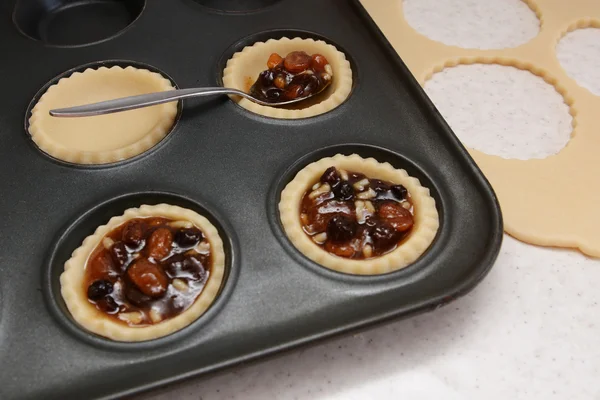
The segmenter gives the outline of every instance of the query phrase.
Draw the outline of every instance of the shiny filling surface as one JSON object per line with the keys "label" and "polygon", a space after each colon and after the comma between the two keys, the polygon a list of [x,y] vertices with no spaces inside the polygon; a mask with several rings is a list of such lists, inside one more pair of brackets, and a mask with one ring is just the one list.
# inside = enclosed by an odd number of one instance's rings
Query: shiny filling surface
{"label": "shiny filling surface", "polygon": [[249,93],[257,99],[274,104],[306,97],[324,90],[331,82],[333,78],[333,69],[325,57],[319,54],[310,55],[302,51],[294,51],[283,57],[276,53],[271,54],[267,62],[268,69],[260,73],[258,78],[250,88]]}
{"label": "shiny filling surface", "polygon": [[302,197],[300,211],[300,219],[303,230],[320,247],[332,254],[349,259],[367,259],[383,255],[395,249],[410,233],[414,224],[414,210],[410,195],[404,186],[385,181],[370,178],[360,173],[329,167],[320,178]]}
{"label": "shiny filling surface", "polygon": [[88,258],[85,269],[84,289],[88,299],[99,311],[120,322],[132,326],[142,326],[156,324],[178,315],[190,307],[199,296],[210,274],[211,262],[210,244],[205,238],[201,230],[188,221],[177,221],[160,217],[131,219],[107,234]]}

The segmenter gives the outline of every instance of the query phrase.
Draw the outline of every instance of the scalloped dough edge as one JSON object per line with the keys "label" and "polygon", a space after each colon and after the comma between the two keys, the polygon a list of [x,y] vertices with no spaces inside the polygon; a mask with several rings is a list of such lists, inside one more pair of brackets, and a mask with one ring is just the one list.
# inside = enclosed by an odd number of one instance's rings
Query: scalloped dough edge
{"label": "scalloped dough edge", "polygon": [[[217,296],[224,278],[225,268],[225,256],[222,241],[217,230],[206,218],[191,210],[166,204],[142,205],[138,208],[131,208],[126,210],[123,215],[112,217],[107,224],[98,227],[93,234],[85,238],[81,246],[74,251],[71,257],[65,264],[64,271],[60,277],[61,293],[69,311],[77,323],[85,329],[96,334],[116,341],[133,342],[144,341],[166,336],[182,329],[198,319],[210,306]],[[173,318],[167,319],[157,324],[143,327],[131,327],[112,320],[99,311],[88,301],[84,289],[85,266],[90,255],[102,240],[105,235],[125,222],[133,218],[156,217],[158,216],[189,221],[201,229],[211,246],[212,266],[208,280],[200,295],[192,305],[182,313]]]}
{"label": "scalloped dough edge", "polygon": [[[422,186],[417,178],[410,177],[404,169],[397,169],[388,163],[381,163],[373,158],[365,159],[356,154],[348,155],[337,154],[334,156],[321,159],[308,165],[298,172],[294,179],[285,187],[281,194],[279,205],[280,216],[283,227],[289,239],[300,252],[313,261],[327,268],[348,274],[365,275],[374,275],[386,273],[404,268],[418,259],[429,247],[435,238],[439,225],[439,218],[434,199],[430,195],[429,189]],[[333,255],[321,248],[310,239],[302,229],[299,217],[302,198],[304,194],[329,166],[363,173],[369,177],[388,181],[405,186],[410,194],[414,209],[415,224],[408,238],[402,244],[392,251],[382,256],[366,260],[351,260]]]}
{"label": "scalloped dough edge", "polygon": [[345,55],[334,46],[321,40],[284,37],[280,39],[270,39],[265,42],[257,42],[253,45],[244,47],[241,51],[237,52],[229,59],[223,72],[223,80],[224,86],[246,91],[249,80],[254,83],[259,73],[266,69],[266,63],[270,54],[277,53],[283,56],[292,51],[304,51],[311,55],[317,53],[324,55],[332,66],[333,72],[333,79],[331,85],[323,94],[316,97],[318,100],[322,95],[325,99],[318,103],[302,109],[288,109],[264,106],[238,96],[231,96],[240,106],[254,113],[268,117],[283,119],[294,119],[307,118],[325,113],[341,105],[348,97],[352,89],[353,80],[351,66]]}
{"label": "scalloped dough edge", "polygon": [[91,75],[103,75],[110,79],[115,74],[120,74],[119,80],[128,76],[132,79],[145,79],[152,80],[157,91],[166,91],[175,89],[170,81],[159,73],[128,66],[124,68],[119,66],[112,67],[88,68],[81,72],[75,72],[68,77],[63,77],[55,84],[50,86],[40,98],[32,110],[29,120],[29,133],[35,144],[45,153],[59,160],[77,164],[106,164],[124,160],[134,157],[150,149],[160,142],[173,129],[178,111],[178,102],[172,102],[153,106],[156,113],[161,113],[157,123],[147,134],[137,141],[126,146],[117,149],[100,151],[83,151],[71,149],[53,140],[44,125],[45,114],[52,106],[48,105],[50,98],[54,97],[68,85],[69,80],[75,80],[80,81]]}

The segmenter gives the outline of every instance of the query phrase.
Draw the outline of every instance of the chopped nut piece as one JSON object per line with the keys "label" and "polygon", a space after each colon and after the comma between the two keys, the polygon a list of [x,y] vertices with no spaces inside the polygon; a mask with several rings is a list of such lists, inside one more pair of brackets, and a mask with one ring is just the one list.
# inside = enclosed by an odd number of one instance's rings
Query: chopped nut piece
{"label": "chopped nut piece", "polygon": [[354,189],[359,191],[363,191],[366,186],[369,185],[369,180],[366,178],[354,183],[353,186]]}
{"label": "chopped nut piece", "polygon": [[110,237],[104,237],[102,241],[103,245],[105,249],[109,249],[113,246],[114,242]]}
{"label": "chopped nut piece", "polygon": [[206,253],[210,251],[210,243],[206,241],[201,241],[195,248],[196,252],[201,253],[201,254]]}
{"label": "chopped nut piece", "polygon": [[312,190],[316,190],[321,186],[321,182],[319,182],[315,183],[312,187]]}
{"label": "chopped nut piece", "polygon": [[368,244],[363,247],[363,254],[365,258],[370,258],[372,255],[372,249],[371,245],[368,245]]}
{"label": "chopped nut piece", "polygon": [[412,206],[412,204],[411,203],[407,201],[408,202],[403,202],[402,205],[405,209],[409,210]]}
{"label": "chopped nut piece", "polygon": [[360,199],[368,199],[375,198],[377,194],[376,193],[373,189],[369,188],[368,191],[362,192],[358,194],[357,195],[356,197]]}
{"label": "chopped nut piece", "polygon": [[318,189],[314,190],[309,194],[309,198],[314,199],[322,194],[329,192],[331,189],[330,185],[328,184],[322,184]]}
{"label": "chopped nut piece", "polygon": [[340,169],[338,169],[339,174],[342,179],[347,181],[349,178],[349,176],[346,170]]}
{"label": "chopped nut piece", "polygon": [[374,206],[371,201],[365,201],[365,206],[367,210],[371,213],[375,213],[376,211],[375,207]]}
{"label": "chopped nut piece", "polygon": [[143,318],[142,314],[139,312],[135,311],[133,312],[121,313],[118,315],[119,319],[131,324],[139,324],[142,322]]}
{"label": "chopped nut piece", "polygon": [[326,81],[332,80],[331,79],[331,75],[330,75],[326,73],[322,75],[322,79]]}
{"label": "chopped nut piece", "polygon": [[177,278],[172,281],[172,283],[173,287],[179,291],[182,292],[186,292],[188,289],[189,288],[187,284],[184,280]]}
{"label": "chopped nut piece", "polygon": [[331,66],[330,64],[326,64],[324,68],[325,72],[329,75],[333,75],[333,71]]}
{"label": "chopped nut piece", "polygon": [[173,221],[168,224],[170,226],[173,228],[186,228],[188,229],[193,227],[193,225],[191,222],[187,221],[180,220],[178,221]]}
{"label": "chopped nut piece", "polygon": [[158,323],[162,321],[162,317],[161,313],[157,310],[153,308],[153,309],[150,310],[149,315],[153,323]]}
{"label": "chopped nut piece", "polygon": [[320,244],[324,243],[327,239],[327,235],[326,232],[322,232],[318,234],[313,236],[313,241],[314,241],[319,244]]}
{"label": "chopped nut piece", "polygon": [[300,217],[303,225],[309,225],[310,223],[308,215],[306,213],[302,213]]}

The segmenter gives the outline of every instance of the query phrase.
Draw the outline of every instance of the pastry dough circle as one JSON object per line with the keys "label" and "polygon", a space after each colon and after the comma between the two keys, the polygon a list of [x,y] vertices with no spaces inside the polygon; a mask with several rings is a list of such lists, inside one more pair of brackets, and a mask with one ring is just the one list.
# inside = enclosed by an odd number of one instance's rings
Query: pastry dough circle
{"label": "pastry dough circle", "polygon": [[278,40],[270,39],[265,42],[258,42],[250,46],[244,47],[240,52],[236,52],[228,61],[223,73],[223,83],[225,87],[234,88],[247,92],[249,88],[256,80],[260,72],[267,70],[266,63],[271,53],[277,53],[284,56],[293,51],[304,51],[311,55],[316,53],[321,54],[328,60],[333,70],[333,77],[331,85],[321,94],[312,99],[306,100],[308,107],[299,109],[291,109],[263,106],[238,96],[231,96],[239,105],[252,112],[269,117],[285,119],[292,119],[305,118],[322,114],[335,108],[344,102],[348,97],[351,91],[353,82],[351,66],[345,55],[332,45],[320,40],[296,38],[291,39],[284,37]]}
{"label": "pastry dough circle", "polygon": [[[414,262],[424,253],[434,240],[439,226],[439,218],[434,199],[430,195],[429,190],[421,185],[418,179],[409,176],[404,169],[396,169],[388,163],[381,163],[372,158],[365,159],[356,154],[347,156],[340,154],[311,163],[303,168],[285,188],[282,192],[279,207],[281,222],[288,237],[297,249],[313,261],[327,268],[341,272],[360,275],[373,275],[386,273],[403,268]],[[369,177],[404,185],[411,196],[411,200],[414,207],[414,215],[415,223],[407,239],[394,250],[379,257],[365,260],[353,260],[344,258],[331,254],[313,242],[303,230],[299,218],[302,198],[305,193],[320,177],[325,170],[331,166],[347,170],[361,172]]]}
{"label": "pastry dough circle", "polygon": [[32,139],[41,150],[53,157],[63,161],[80,164],[104,164],[124,160],[140,154],[154,146],[168,134],[174,124],[177,114],[177,101],[145,108],[93,117],[59,118],[50,116],[48,112],[52,109],[72,106],[159,91],[174,90],[170,81],[158,73],[132,67],[114,66],[110,68],[102,67],[95,69],[89,68],[82,72],[75,72],[70,76],[49,87],[40,98],[32,110],[28,129]]}
{"label": "pastry dough circle", "polygon": [[[204,217],[191,210],[166,204],[157,205],[143,205],[138,208],[131,208],[126,210],[123,215],[111,218],[108,223],[97,228],[94,234],[89,236],[83,241],[82,245],[73,252],[71,257],[65,264],[65,268],[60,278],[62,296],[71,314],[77,323],[89,331],[116,341],[134,342],[154,339],[171,334],[189,325],[202,315],[210,306],[218,294],[224,277],[225,265],[225,256],[223,248],[223,243],[216,228]],[[211,253],[212,263],[211,272],[203,290],[192,305],[186,310],[174,317],[153,325],[138,327],[131,327],[113,320],[97,309],[93,304],[88,301],[84,287],[85,267],[89,257],[102,240],[104,236],[117,227],[130,219],[156,216],[189,221],[201,229],[205,237],[211,245]]]}

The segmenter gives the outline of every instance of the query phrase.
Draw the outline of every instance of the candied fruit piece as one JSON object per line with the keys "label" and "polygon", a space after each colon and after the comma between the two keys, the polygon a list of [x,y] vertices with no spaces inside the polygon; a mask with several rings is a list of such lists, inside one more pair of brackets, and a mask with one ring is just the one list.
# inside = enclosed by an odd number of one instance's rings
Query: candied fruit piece
{"label": "candied fruit piece", "polygon": [[328,240],[325,244],[325,250],[336,255],[341,257],[350,258],[355,255],[355,250],[350,244],[346,243],[336,243]]}
{"label": "candied fruit piece", "polygon": [[170,254],[173,241],[173,236],[170,230],[166,228],[158,228],[151,234],[148,240],[147,249],[149,258],[152,258],[157,261],[161,260],[166,257]]}
{"label": "candied fruit piece", "polygon": [[154,298],[162,296],[166,292],[168,284],[168,278],[159,266],[144,258],[140,258],[133,263],[127,270],[127,274],[129,278],[143,294]]}
{"label": "candied fruit piece", "polygon": [[313,54],[311,58],[312,58],[311,63],[311,68],[316,72],[321,72],[325,70],[325,66],[328,65],[328,61],[323,55],[319,54]]}
{"label": "candied fruit piece", "polygon": [[267,62],[267,66],[270,70],[271,69],[275,68],[283,64],[284,59],[278,54],[276,53],[272,53],[269,58]]}
{"label": "candied fruit piece", "polygon": [[306,70],[310,67],[311,62],[311,58],[306,52],[302,51],[295,51],[290,53],[285,57],[284,62],[284,68],[288,71],[294,73],[298,73],[302,72]]}
{"label": "candied fruit piece", "polygon": [[288,100],[293,100],[302,96],[304,92],[304,88],[301,85],[297,84],[291,84],[283,93],[284,98]]}
{"label": "candied fruit piece", "polygon": [[408,230],[412,227],[414,222],[413,217],[409,210],[405,209],[402,205],[394,201],[386,201],[379,206],[378,213],[379,216],[384,219],[392,225],[395,230],[402,232]]}

